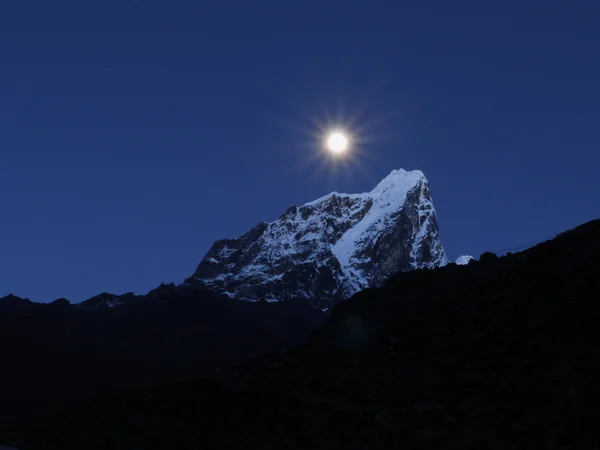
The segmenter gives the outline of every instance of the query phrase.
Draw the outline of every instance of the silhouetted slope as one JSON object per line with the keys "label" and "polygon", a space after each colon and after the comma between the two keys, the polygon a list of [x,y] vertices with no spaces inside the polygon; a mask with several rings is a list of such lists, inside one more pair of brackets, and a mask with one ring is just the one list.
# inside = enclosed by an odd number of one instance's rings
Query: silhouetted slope
{"label": "silhouetted slope", "polygon": [[71,305],[63,299],[46,305],[35,303],[12,296],[0,300],[0,435],[4,421],[13,420],[15,415],[32,418],[52,413],[58,407],[68,406],[71,401],[115,389],[132,388],[208,374],[283,346],[301,342],[326,319],[326,314],[301,302],[270,304],[263,302],[250,303],[191,289],[174,291],[165,288],[145,296],[121,296],[122,304],[113,308],[103,306],[110,294],[99,296],[84,304]]}
{"label": "silhouetted slope", "polygon": [[244,448],[297,449],[301,448],[354,449],[390,448],[497,449],[594,448],[600,441],[597,425],[600,421],[600,342],[598,330],[600,319],[600,264],[600,220],[584,225],[525,252],[501,258],[483,254],[480,262],[401,274],[390,280],[382,289],[364,291],[336,307],[328,323],[306,344],[272,353],[206,379],[168,387],[132,391],[89,403],[33,430],[17,430],[12,441],[32,449],[44,438],[47,448]]}

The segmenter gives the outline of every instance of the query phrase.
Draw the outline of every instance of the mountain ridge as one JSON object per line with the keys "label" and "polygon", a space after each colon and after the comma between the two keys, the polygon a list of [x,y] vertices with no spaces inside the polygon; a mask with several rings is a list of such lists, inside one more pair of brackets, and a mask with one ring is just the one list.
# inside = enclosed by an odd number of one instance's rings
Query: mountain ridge
{"label": "mountain ridge", "polygon": [[434,268],[448,263],[441,241],[428,181],[422,171],[392,170],[371,192],[356,194],[331,193],[302,205],[289,207],[278,219],[271,222],[262,222],[239,238],[218,240],[211,247],[192,276],[184,281],[185,285],[208,287],[235,298],[255,301],[261,298],[273,301],[304,297],[315,303],[326,300],[342,300],[365,288],[379,286],[392,274],[417,268]]}
{"label": "mountain ridge", "polygon": [[153,295],[158,291],[184,291],[188,289],[209,289],[236,299],[270,302],[293,299],[305,299],[315,306],[328,307],[334,302],[347,298],[364,288],[380,286],[393,273],[426,267],[431,268],[446,265],[448,261],[439,234],[436,214],[431,197],[428,180],[421,170],[396,169],[392,171],[369,192],[350,194],[335,191],[298,206],[292,206],[272,222],[261,222],[239,238],[216,240],[198,266],[193,275],[180,284],[161,284],[145,294],[115,294],[104,292],[74,304],[81,308],[93,309],[114,308],[140,297]]}
{"label": "mountain ridge", "polygon": [[[395,275],[380,288],[364,290],[347,301],[337,303],[328,319],[305,343],[283,348],[205,377],[174,384],[126,389],[79,400],[61,412],[56,401],[45,420],[31,421],[29,411],[20,423],[12,414],[7,419],[5,442],[21,448],[110,448],[215,448],[315,449],[326,448],[362,449],[381,448],[495,448],[534,449],[551,448],[594,448],[600,440],[599,419],[600,336],[598,332],[600,272],[596,257],[600,251],[600,220],[580,226],[522,252],[497,257],[489,252],[463,266],[454,263],[432,270],[416,270]],[[264,307],[286,307],[286,301]],[[230,300],[235,305],[256,306]],[[21,389],[30,395],[30,385]]]}

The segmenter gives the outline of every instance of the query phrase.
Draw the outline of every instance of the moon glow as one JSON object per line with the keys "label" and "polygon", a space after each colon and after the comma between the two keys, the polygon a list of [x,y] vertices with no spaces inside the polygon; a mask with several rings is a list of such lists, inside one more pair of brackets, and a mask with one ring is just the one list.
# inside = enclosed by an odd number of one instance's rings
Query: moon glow
{"label": "moon glow", "polygon": [[348,139],[344,133],[340,131],[331,132],[327,138],[327,147],[332,153],[337,154],[342,154],[347,150],[348,146]]}

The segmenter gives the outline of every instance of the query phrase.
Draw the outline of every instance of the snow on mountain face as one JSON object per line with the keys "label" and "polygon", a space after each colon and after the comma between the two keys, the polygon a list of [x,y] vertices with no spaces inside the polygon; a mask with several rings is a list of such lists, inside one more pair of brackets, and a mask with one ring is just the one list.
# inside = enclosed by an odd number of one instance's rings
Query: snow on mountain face
{"label": "snow on mountain face", "polygon": [[293,298],[306,298],[318,304],[320,300],[339,300],[347,298],[363,288],[380,286],[391,274],[418,268],[435,268],[448,262],[440,240],[436,217],[427,180],[421,171],[407,171],[401,169],[393,171],[370,192],[361,194],[342,194],[335,192],[299,207],[293,206],[274,222],[260,224],[239,238],[216,241],[200,264],[192,277],[186,280],[186,284],[207,287],[226,293],[232,297],[250,300],[283,300]]}
{"label": "snow on mountain face", "polygon": [[458,257],[455,262],[458,265],[467,265],[469,262],[471,260],[476,259],[472,256],[468,255],[463,255],[459,257]]}

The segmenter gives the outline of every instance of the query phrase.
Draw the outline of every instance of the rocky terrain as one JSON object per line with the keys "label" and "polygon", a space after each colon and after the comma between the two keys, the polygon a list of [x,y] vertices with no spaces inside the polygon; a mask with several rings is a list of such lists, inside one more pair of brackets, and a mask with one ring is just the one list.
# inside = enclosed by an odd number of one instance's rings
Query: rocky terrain
{"label": "rocky terrain", "polygon": [[378,288],[367,289],[336,305],[328,321],[305,344],[287,347],[208,377],[170,385],[122,390],[97,398],[85,398],[35,423],[14,421],[4,427],[4,442],[26,449],[188,449],[207,448],[322,449],[427,448],[456,449],[594,449],[600,442],[600,385],[600,304],[600,220],[581,226],[526,251],[500,258],[487,253],[465,265],[448,264],[444,267],[400,273]]}
{"label": "rocky terrain", "polygon": [[272,301],[303,298],[314,304],[322,304],[326,300],[339,300],[347,298],[364,288],[380,286],[388,277],[396,273],[421,268],[433,268],[446,264],[447,260],[440,238],[435,211],[428,182],[422,172],[399,169],[393,171],[370,192],[361,194],[342,194],[335,192],[299,207],[293,206],[274,222],[260,224],[239,238],[216,241],[192,276],[185,281],[187,285],[206,287],[235,298],[252,300],[261,299]]}

